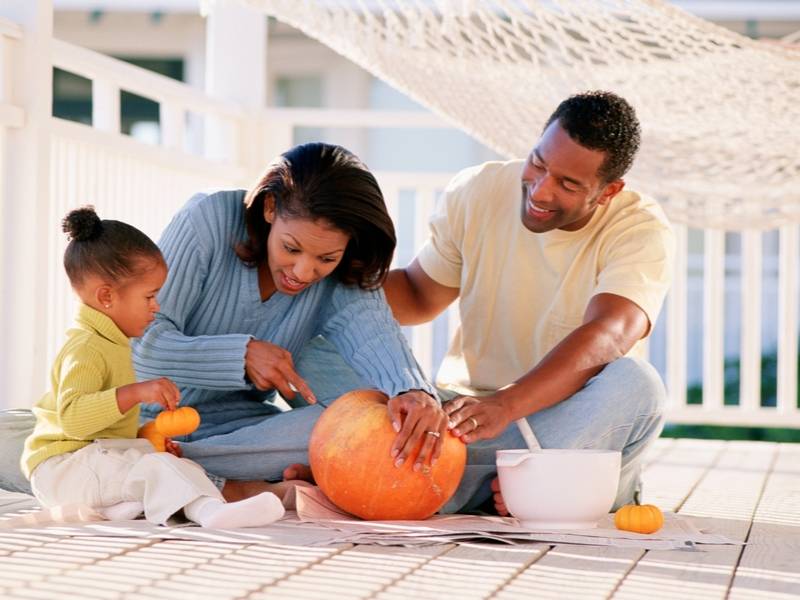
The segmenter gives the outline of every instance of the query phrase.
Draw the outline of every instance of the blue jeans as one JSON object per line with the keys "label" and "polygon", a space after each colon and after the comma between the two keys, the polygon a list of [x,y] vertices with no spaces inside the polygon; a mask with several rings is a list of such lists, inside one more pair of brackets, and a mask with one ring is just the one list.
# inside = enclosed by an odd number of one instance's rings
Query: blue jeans
{"label": "blue jeans", "polygon": [[[642,457],[647,448],[660,434],[663,424],[663,406],[666,396],[663,384],[656,370],[644,360],[621,358],[608,365],[573,396],[554,406],[528,417],[529,423],[544,448],[588,448],[621,450],[622,454],[621,477],[615,507],[630,502],[638,486]],[[233,479],[280,479],[284,468],[294,462],[308,464],[307,448],[311,431],[322,410],[341,394],[365,385],[329,344],[318,337],[307,344],[297,362],[297,369],[314,391],[320,403],[313,406],[301,406],[290,411],[274,415],[229,433],[182,444],[184,455],[200,463],[212,474]],[[469,444],[468,463],[462,480],[455,494],[441,511],[446,513],[474,510],[491,497],[490,482],[496,476],[495,451],[499,449],[524,448],[526,444],[513,423],[500,437]],[[443,402],[455,397],[450,392],[440,391]]]}
{"label": "blue jeans", "polygon": [[[609,364],[571,397],[549,408],[526,417],[543,448],[605,449],[621,451],[621,471],[618,491],[613,510],[632,501],[634,494],[641,486],[640,475],[643,456],[646,450],[659,436],[663,427],[663,410],[666,394],[662,380],[651,364],[639,359],[623,357]],[[495,451],[503,449],[527,448],[516,425],[512,423],[498,438],[471,443],[468,447],[468,462],[461,484],[451,500],[443,507],[442,512],[457,512],[474,510],[491,497],[490,482],[496,476]]]}
{"label": "blue jeans", "polygon": [[292,410],[240,420],[238,429],[216,435],[212,434],[199,439],[195,433],[188,437],[190,441],[181,441],[183,455],[202,465],[210,475],[230,479],[248,480],[259,479],[273,481],[282,479],[283,470],[292,463],[308,464],[308,448],[311,431],[325,407],[343,394],[354,389],[369,387],[344,361],[332,345],[321,338],[315,338],[306,345],[295,363],[296,369],[307,381],[319,402],[315,405],[307,405],[298,394],[294,400],[288,401]]}

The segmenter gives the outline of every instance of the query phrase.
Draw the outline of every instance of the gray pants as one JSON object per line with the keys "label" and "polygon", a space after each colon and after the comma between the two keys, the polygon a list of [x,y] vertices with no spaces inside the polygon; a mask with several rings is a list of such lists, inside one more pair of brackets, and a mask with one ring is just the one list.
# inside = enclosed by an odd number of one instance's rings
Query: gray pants
{"label": "gray pants", "polygon": [[31,433],[35,424],[35,418],[31,411],[26,409],[13,409],[0,411],[0,489],[14,492],[31,493],[30,484],[23,475],[20,468],[20,460],[25,440]]}

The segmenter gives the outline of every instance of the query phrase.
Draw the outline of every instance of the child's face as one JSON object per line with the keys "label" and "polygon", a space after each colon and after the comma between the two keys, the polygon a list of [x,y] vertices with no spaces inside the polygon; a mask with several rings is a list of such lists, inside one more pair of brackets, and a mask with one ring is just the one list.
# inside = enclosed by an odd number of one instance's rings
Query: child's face
{"label": "child's face", "polygon": [[111,308],[106,311],[122,332],[129,337],[141,337],[148,325],[155,319],[155,314],[160,308],[155,296],[163,285],[167,274],[166,266],[162,261],[152,260],[147,264],[146,269],[141,275],[130,280],[116,289],[116,298]]}

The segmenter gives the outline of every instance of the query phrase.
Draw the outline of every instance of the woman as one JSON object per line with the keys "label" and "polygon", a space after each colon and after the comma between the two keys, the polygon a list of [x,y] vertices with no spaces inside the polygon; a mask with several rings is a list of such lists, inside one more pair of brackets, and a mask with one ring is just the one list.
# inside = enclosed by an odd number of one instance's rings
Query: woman
{"label": "woman", "polygon": [[[448,421],[435,398],[435,391],[417,365],[381,291],[396,243],[393,226],[375,178],[355,156],[339,146],[314,143],[295,147],[276,159],[251,191],[228,191],[193,197],[168,226],[159,242],[169,267],[169,277],[160,294],[161,312],[143,337],[133,342],[134,363],[140,379],[167,376],[180,386],[183,404],[196,407],[201,415],[201,427],[181,444],[184,455],[202,464],[210,474],[231,479],[280,479],[292,463],[306,463],[309,434],[324,406],[334,398],[323,389],[312,390],[296,370],[292,359],[306,342],[321,334],[334,345],[361,379],[362,387],[377,387],[389,396],[388,411],[398,433],[392,451],[398,466],[411,454],[420,468],[424,462],[438,456]],[[310,405],[282,413],[271,402],[277,389],[288,400],[298,391]],[[226,483],[229,500],[239,494],[235,482]],[[413,454],[422,439],[421,451]]]}

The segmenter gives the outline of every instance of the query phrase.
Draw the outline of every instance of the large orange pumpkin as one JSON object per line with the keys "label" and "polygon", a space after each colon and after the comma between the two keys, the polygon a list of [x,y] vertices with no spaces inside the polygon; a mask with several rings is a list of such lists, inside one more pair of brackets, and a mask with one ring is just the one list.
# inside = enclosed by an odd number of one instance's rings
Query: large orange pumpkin
{"label": "large orange pumpkin", "polygon": [[390,451],[396,434],[391,425],[386,405],[387,397],[382,393],[372,390],[356,390],[340,397],[325,410],[312,431],[309,447],[310,463],[316,482],[329,499],[341,509],[367,520],[419,520],[429,517],[442,507],[455,491],[461,479],[466,463],[466,446],[457,438],[449,434],[445,435],[442,453],[434,467],[427,464],[419,471],[413,470],[417,449],[400,468],[395,467]]}

